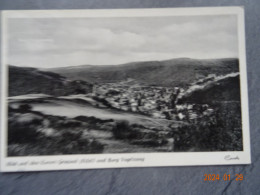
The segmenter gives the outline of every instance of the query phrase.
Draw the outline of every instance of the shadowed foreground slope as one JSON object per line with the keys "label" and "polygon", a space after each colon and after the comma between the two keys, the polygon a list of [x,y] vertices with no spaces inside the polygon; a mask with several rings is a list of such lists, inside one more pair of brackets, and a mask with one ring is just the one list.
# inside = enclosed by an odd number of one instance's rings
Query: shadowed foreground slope
{"label": "shadowed foreground slope", "polygon": [[27,68],[23,67],[9,66],[9,96],[14,96],[28,94],[35,94],[40,93],[57,96],[63,95],[76,94],[88,93],[92,91],[92,85],[84,81],[71,81],[60,75],[55,73],[50,72],[40,71],[35,68]]}

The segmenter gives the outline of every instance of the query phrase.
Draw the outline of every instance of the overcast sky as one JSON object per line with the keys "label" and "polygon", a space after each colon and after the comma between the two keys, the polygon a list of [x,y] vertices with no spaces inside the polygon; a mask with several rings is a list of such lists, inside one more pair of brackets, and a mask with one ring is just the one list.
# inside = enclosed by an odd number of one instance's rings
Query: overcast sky
{"label": "overcast sky", "polygon": [[42,67],[46,68],[79,65],[109,65],[125,63],[135,61],[163,60],[182,57],[197,58],[202,59],[215,58],[238,57],[238,49],[237,20],[236,16],[226,15],[219,16],[184,16],[124,18],[68,18],[22,19],[8,19],[8,64],[19,66]]}

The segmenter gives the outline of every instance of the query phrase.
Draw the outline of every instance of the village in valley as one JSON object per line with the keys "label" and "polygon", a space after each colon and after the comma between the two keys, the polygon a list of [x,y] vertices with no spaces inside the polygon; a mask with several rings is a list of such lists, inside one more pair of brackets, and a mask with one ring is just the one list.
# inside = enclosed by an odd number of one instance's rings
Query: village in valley
{"label": "village in valley", "polygon": [[182,120],[189,121],[196,120],[204,115],[210,115],[213,113],[213,109],[206,104],[201,105],[197,104],[193,104],[183,103],[185,104],[178,103],[179,98],[182,97],[185,92],[184,88],[176,87],[172,88],[168,87],[150,86],[142,86],[138,84],[131,85],[127,84],[132,80],[125,81],[127,82],[109,83],[96,85],[93,90],[92,98],[103,103],[107,106],[111,108],[120,110],[128,112],[134,112],[150,116],[154,118],[160,119],[175,120]]}

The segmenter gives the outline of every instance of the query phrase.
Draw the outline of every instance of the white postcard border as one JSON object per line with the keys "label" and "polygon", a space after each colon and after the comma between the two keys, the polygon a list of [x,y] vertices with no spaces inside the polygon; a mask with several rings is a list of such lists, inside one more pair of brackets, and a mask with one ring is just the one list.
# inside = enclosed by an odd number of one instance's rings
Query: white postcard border
{"label": "white postcard border", "polygon": [[[2,29],[2,42],[1,53],[2,57],[1,70],[2,77],[1,78],[1,140],[1,171],[5,172],[26,171],[37,171],[58,170],[81,169],[112,168],[135,167],[173,166],[202,165],[217,165],[240,164],[251,164],[249,126],[248,98],[246,65],[245,46],[245,36],[244,11],[242,7],[204,7],[202,8],[170,8],[148,9],[125,9],[103,10],[32,10],[10,11],[2,11],[1,15]],[[240,73],[241,99],[243,142],[243,151],[235,152],[175,152],[153,153],[98,154],[76,155],[44,156],[12,157],[7,157],[7,103],[6,99],[8,84],[7,82],[8,76],[6,68],[7,35],[6,30],[7,26],[5,21],[9,18],[23,18],[79,17],[133,17],[170,16],[193,15],[232,15],[236,14],[238,18],[239,61]]]}

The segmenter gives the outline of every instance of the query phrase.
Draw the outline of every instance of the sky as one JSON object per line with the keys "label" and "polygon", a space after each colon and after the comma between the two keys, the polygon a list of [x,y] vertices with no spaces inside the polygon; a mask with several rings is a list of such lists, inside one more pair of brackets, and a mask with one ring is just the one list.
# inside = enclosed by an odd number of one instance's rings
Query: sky
{"label": "sky", "polygon": [[83,65],[114,65],[137,61],[164,60],[183,57],[200,59],[221,58],[238,57],[237,17],[232,15],[214,15],[210,16],[187,16],[141,17],[89,18],[10,18],[7,23],[8,47],[7,58],[8,64],[19,66],[46,68],[70,66]]}

